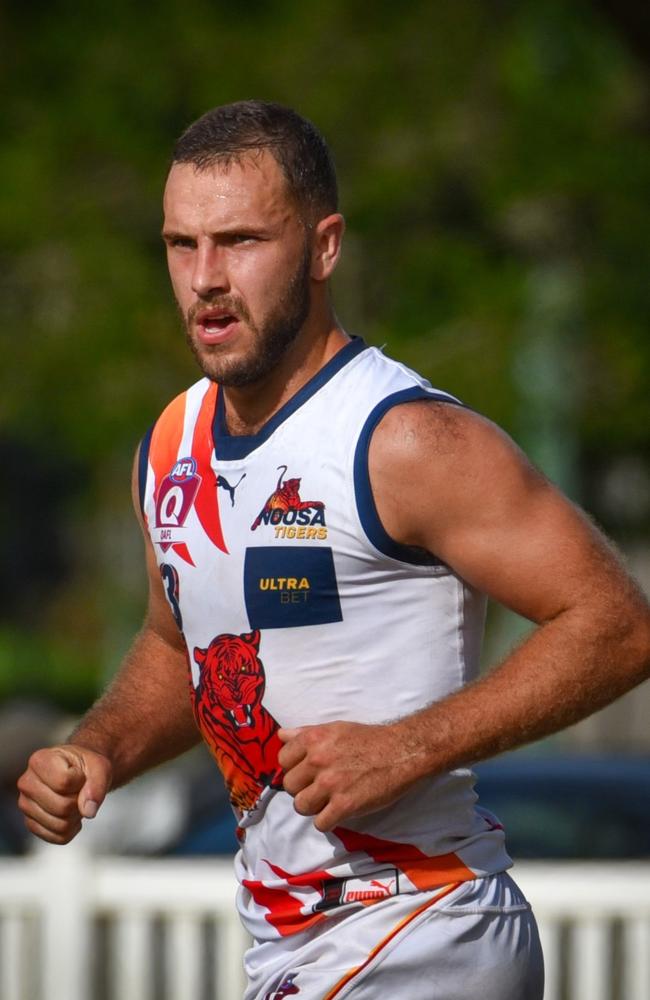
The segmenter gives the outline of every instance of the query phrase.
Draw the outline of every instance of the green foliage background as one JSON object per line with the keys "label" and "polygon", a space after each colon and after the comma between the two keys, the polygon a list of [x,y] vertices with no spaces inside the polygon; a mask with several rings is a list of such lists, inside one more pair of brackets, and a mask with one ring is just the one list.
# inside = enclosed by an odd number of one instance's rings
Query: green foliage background
{"label": "green foliage background", "polygon": [[[128,479],[133,448],[167,401],[196,377],[175,315],[159,240],[161,192],[173,139],[192,120],[214,104],[254,96],[288,102],[319,125],[334,148],[348,228],[347,248],[334,293],[345,326],[406,361],[501,424],[623,541],[648,540],[650,492],[642,460],[650,451],[650,303],[648,85],[646,67],[617,24],[591,2],[477,2],[473,0],[362,4],[356,0],[231,4],[201,0],[115,3],[9,3],[0,22],[0,69],[3,85],[0,155],[0,301],[3,356],[0,433],[23,458],[3,474],[33,520],[43,516],[66,557],[65,573],[38,588],[18,570],[7,584],[18,596],[0,620],[0,694],[40,691],[74,708],[83,704],[114,666],[143,608],[140,542],[129,509]],[[47,475],[36,490],[25,471],[33,462],[64,471],[63,500],[52,515]],[[629,470],[634,501],[616,505],[616,485]],[[4,511],[5,547],[15,534],[13,508]]]}

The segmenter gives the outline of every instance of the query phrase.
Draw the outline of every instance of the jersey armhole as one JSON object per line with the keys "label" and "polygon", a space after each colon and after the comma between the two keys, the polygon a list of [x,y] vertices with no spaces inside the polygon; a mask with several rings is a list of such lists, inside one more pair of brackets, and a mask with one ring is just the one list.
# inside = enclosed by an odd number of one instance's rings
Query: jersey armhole
{"label": "jersey armhole", "polygon": [[145,516],[144,507],[149,455],[152,434],[155,423],[147,430],[140,443],[138,458],[138,485],[140,506],[143,517]]}
{"label": "jersey armhole", "polygon": [[378,514],[371,486],[368,464],[369,448],[373,432],[381,419],[389,409],[404,403],[422,400],[429,400],[463,406],[460,401],[445,393],[429,390],[421,386],[415,386],[391,394],[379,402],[370,413],[362,429],[356,446],[353,470],[355,499],[360,522],[367,537],[374,547],[384,554],[396,560],[414,565],[437,567],[446,567],[445,563],[435,555],[422,548],[405,545],[394,540],[386,531]]}

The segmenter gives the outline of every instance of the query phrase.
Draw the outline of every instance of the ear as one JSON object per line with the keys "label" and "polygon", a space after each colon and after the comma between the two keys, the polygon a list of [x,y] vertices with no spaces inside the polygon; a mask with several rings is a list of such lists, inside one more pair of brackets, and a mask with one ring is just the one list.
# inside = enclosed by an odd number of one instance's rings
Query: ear
{"label": "ear", "polygon": [[207,654],[207,649],[200,649],[199,647],[195,647],[193,652],[194,658],[197,664],[202,667],[205,662]]}
{"label": "ear", "polygon": [[260,635],[260,630],[254,630],[251,632],[246,634],[242,634],[241,637],[242,641],[253,646],[256,651],[259,651]]}
{"label": "ear", "polygon": [[339,212],[321,219],[315,227],[313,235],[313,242],[311,276],[315,281],[326,281],[332,274],[340,256],[342,240],[345,227],[345,220]]}

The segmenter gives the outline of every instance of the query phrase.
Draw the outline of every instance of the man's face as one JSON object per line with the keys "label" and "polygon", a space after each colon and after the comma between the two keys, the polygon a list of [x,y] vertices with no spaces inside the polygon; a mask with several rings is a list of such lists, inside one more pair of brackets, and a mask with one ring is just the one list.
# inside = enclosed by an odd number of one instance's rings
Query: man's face
{"label": "man's face", "polygon": [[275,367],[306,321],[309,312],[311,254],[306,232],[276,160],[265,150],[224,168],[218,165],[198,172],[192,164],[173,164],[165,188],[163,230],[172,285],[186,328],[187,340],[204,374],[225,385],[240,386],[256,383]]}

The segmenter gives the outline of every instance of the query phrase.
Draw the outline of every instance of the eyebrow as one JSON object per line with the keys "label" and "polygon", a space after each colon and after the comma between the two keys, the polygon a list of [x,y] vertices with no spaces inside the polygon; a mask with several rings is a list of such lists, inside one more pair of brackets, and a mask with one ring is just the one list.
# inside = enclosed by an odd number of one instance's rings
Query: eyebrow
{"label": "eyebrow", "polygon": [[[223,227],[208,234],[212,237],[226,236],[237,234],[266,235],[274,228],[263,224],[254,225],[243,223]],[[179,238],[188,239],[194,238],[191,233],[180,231],[162,228],[161,235],[163,239]]]}

